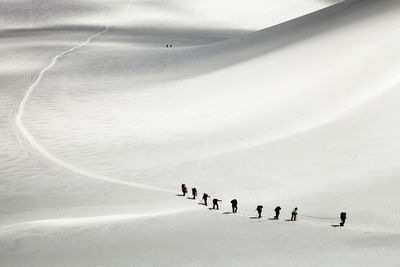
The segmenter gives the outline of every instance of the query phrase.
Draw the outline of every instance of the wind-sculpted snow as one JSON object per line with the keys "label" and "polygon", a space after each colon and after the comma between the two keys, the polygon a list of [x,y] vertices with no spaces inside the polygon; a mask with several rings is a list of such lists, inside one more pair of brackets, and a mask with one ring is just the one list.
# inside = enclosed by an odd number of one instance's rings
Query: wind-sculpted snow
{"label": "wind-sculpted snow", "polygon": [[93,217],[63,218],[59,218],[43,220],[31,221],[13,224],[0,227],[0,236],[9,236],[20,235],[24,233],[35,232],[41,231],[45,233],[48,231],[56,231],[60,232],[67,228],[79,228],[79,229],[111,224],[120,222],[129,221],[136,219],[140,219],[147,218],[163,216],[185,212],[190,211],[190,209],[176,209],[156,213],[142,214],[120,214],[100,216]]}
{"label": "wind-sculpted snow", "polygon": [[[85,51],[81,61],[79,56],[66,58],[50,72],[32,98],[33,103],[48,99],[49,105],[30,105],[32,116],[26,122],[34,124],[36,112],[52,112],[53,116],[41,120],[40,127],[52,128],[42,140],[49,149],[61,143],[68,147],[62,151],[64,156],[77,161],[76,154],[84,154],[85,158],[98,158],[93,167],[104,173],[124,179],[135,176],[131,167],[138,173],[147,169],[196,160],[266,143],[314,128],[329,122],[397,85],[398,55],[391,53],[397,42],[368,42],[369,38],[377,39],[394,31],[397,26],[373,27],[374,21],[367,19],[375,9],[380,10],[375,16],[380,23],[392,21],[396,14],[393,2],[386,4],[387,10],[375,2],[362,2],[365,12],[356,12],[359,6],[346,2],[338,6],[263,31],[231,41],[189,49],[177,47],[168,52],[164,47],[141,53],[125,48],[120,51]],[[242,63],[231,60],[228,66],[192,77],[200,69],[208,67],[212,69],[228,58],[238,59]],[[341,40],[348,40],[355,30],[366,27],[358,36],[361,43],[349,41],[345,49],[338,49]],[[186,79],[171,79],[184,72],[190,76]],[[65,81],[56,84],[58,90],[52,90],[60,77],[59,73],[63,74]],[[75,109],[63,110],[71,102],[75,103]],[[351,25],[343,24],[351,18],[355,20]],[[63,138],[65,131],[75,138]],[[88,138],[99,146],[88,145]],[[191,64],[184,58],[193,55]],[[253,59],[253,50],[257,50],[259,54]],[[77,72],[87,74],[81,77],[75,76]],[[121,165],[125,165],[128,171],[121,171]],[[201,61],[203,55],[211,61]],[[115,94],[115,84],[121,89]],[[114,154],[125,155],[122,160]],[[243,62],[245,55],[252,59]],[[360,77],[376,77],[372,79],[360,79]],[[60,93],[69,97],[60,98]],[[156,61],[165,62],[166,67]]]}
{"label": "wind-sculpted snow", "polygon": [[[0,33],[0,125],[0,266],[359,266],[397,266],[400,253],[398,197],[400,167],[399,88],[400,2],[393,0],[350,0],[346,1],[304,0],[251,0],[247,3],[237,0],[175,1],[115,1],[89,0],[82,4],[75,1],[31,2],[26,6],[24,1],[6,1],[0,13],[10,12],[0,20],[5,25]],[[204,193],[221,200],[219,211],[204,206],[200,199],[191,199],[191,187],[196,187],[200,197]],[[348,215],[345,227],[335,227],[342,211]],[[231,213],[230,199],[238,199],[238,214]],[[179,196],[181,183],[188,185],[189,196]],[[293,207],[299,207],[298,222],[290,221]],[[279,221],[273,220],[274,207],[282,207]],[[262,218],[258,220],[255,207],[264,205]],[[36,4],[42,9],[37,13],[29,7]],[[19,16],[31,10],[25,21]],[[89,7],[75,13],[80,6]]]}
{"label": "wind-sculpted snow", "polygon": [[[16,124],[22,135],[37,151],[51,161],[60,166],[82,175],[109,182],[121,184],[129,186],[138,187],[144,189],[169,192],[173,192],[175,191],[132,182],[128,182],[97,174],[72,165],[60,159],[53,155],[44,147],[36,141],[34,137],[24,125],[22,121],[22,117],[27,103],[31,94],[37,86],[42,80],[47,71],[54,67],[60,58],[64,57],[77,50],[86,46],[94,39],[100,36],[108,31],[114,20],[111,20],[102,31],[90,36],[86,41],[56,55],[48,66],[41,70],[34,82],[28,89],[21,101],[16,117]],[[126,8],[119,17],[123,17],[129,9],[134,0],[130,0]]]}

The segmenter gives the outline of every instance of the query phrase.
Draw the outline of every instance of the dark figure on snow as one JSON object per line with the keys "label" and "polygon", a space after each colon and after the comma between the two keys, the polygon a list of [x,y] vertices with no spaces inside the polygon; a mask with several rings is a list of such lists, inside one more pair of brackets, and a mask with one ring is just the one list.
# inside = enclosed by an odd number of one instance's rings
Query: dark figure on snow
{"label": "dark figure on snow", "polygon": [[292,212],[291,221],[296,221],[298,212],[297,213],[298,208],[297,207],[293,209]]}
{"label": "dark figure on snow", "polygon": [[206,193],[204,193],[202,198],[204,201],[204,205],[207,206],[207,200],[209,197],[210,196]]}
{"label": "dark figure on snow", "polygon": [[340,217],[341,221],[340,226],[344,226],[347,216],[346,217],[346,212],[341,212]]}
{"label": "dark figure on snow", "polygon": [[187,192],[187,188],[185,184],[183,184],[181,185],[183,196],[185,196]]}
{"label": "dark figure on snow", "polygon": [[277,220],[279,219],[280,212],[281,208],[282,207],[278,206],[275,208],[275,215],[274,219]]}
{"label": "dark figure on snow", "polygon": [[219,207],[218,202],[223,200],[213,199],[213,209],[215,209],[219,210]]}
{"label": "dark figure on snow", "polygon": [[232,211],[233,213],[237,213],[237,208],[238,210],[237,204],[238,206],[238,201],[235,199],[234,198],[231,202],[232,206]]}
{"label": "dark figure on snow", "polygon": [[256,209],[256,210],[258,213],[258,218],[262,218],[261,217],[263,206],[262,205],[258,205]]}
{"label": "dark figure on snow", "polygon": [[197,189],[196,188],[192,188],[192,193],[193,199],[196,199],[197,195]]}

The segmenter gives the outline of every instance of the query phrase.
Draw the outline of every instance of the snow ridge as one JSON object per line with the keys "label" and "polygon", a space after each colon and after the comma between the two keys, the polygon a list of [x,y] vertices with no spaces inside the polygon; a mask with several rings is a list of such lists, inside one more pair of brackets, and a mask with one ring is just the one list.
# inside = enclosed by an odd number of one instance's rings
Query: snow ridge
{"label": "snow ridge", "polygon": [[153,213],[133,214],[118,214],[98,216],[83,217],[61,218],[47,219],[39,220],[35,220],[18,223],[2,226],[0,228],[0,236],[12,234],[19,232],[40,231],[58,230],[67,228],[86,227],[90,228],[97,225],[107,225],[112,223],[121,222],[129,220],[151,218],[164,216],[186,212],[194,208],[186,208],[184,209],[176,209],[165,211]]}
{"label": "snow ridge", "polygon": [[57,165],[70,170],[81,175],[104,181],[129,186],[149,190],[168,192],[173,192],[175,191],[166,189],[133,182],[125,181],[94,173],[68,163],[57,157],[50,152],[43,146],[41,145],[24,125],[22,119],[26,105],[32,93],[43,78],[46,73],[55,66],[59,59],[81,48],[88,46],[92,40],[102,35],[108,31],[113,23],[124,16],[132,5],[134,0],[130,0],[130,1],[124,11],[117,17],[109,21],[103,30],[90,36],[83,42],[73,47],[58,54],[52,59],[51,63],[41,70],[38,76],[28,89],[19,104],[16,116],[16,125],[22,136],[27,142],[43,156]]}

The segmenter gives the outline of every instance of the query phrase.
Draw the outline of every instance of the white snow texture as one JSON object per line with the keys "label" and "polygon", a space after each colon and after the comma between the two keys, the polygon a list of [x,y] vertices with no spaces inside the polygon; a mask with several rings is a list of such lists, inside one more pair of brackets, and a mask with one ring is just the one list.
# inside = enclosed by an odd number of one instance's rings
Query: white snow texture
{"label": "white snow texture", "polygon": [[[325,266],[400,266],[400,108],[400,0],[90,0],[86,1],[68,0],[0,0],[0,7],[0,235],[0,266]],[[219,210],[211,210],[199,200],[204,192],[221,201]],[[347,211],[345,227],[330,227],[340,222],[339,214]],[[231,214],[230,199],[239,201],[239,213]],[[289,221],[293,207],[299,207],[297,222]],[[280,220],[274,220],[274,207],[282,206]],[[192,186],[197,188],[200,197],[196,200],[190,199]],[[257,219],[256,205],[263,205],[263,218]],[[185,182],[190,195],[181,196],[180,187]]]}

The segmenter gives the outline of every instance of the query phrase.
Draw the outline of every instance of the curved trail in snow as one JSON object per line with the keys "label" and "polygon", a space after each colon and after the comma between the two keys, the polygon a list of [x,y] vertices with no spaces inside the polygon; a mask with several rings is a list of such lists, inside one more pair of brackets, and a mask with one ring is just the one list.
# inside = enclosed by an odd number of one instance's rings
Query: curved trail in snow
{"label": "curved trail in snow", "polygon": [[51,63],[41,70],[38,76],[28,89],[19,104],[16,116],[16,125],[25,140],[43,156],[57,165],[79,174],[85,176],[108,182],[129,186],[142,189],[159,191],[171,193],[176,191],[171,190],[139,183],[131,182],[113,178],[103,175],[97,174],[73,165],[62,160],[54,155],[41,145],[24,125],[22,119],[26,105],[33,91],[42,80],[47,71],[51,69],[55,66],[59,59],[83,47],[88,46],[91,41],[107,32],[114,21],[123,17],[131,6],[134,0],[130,0],[130,1],[126,8],[118,17],[110,20],[103,30],[90,36],[83,42],[73,47],[58,54],[52,59]]}

